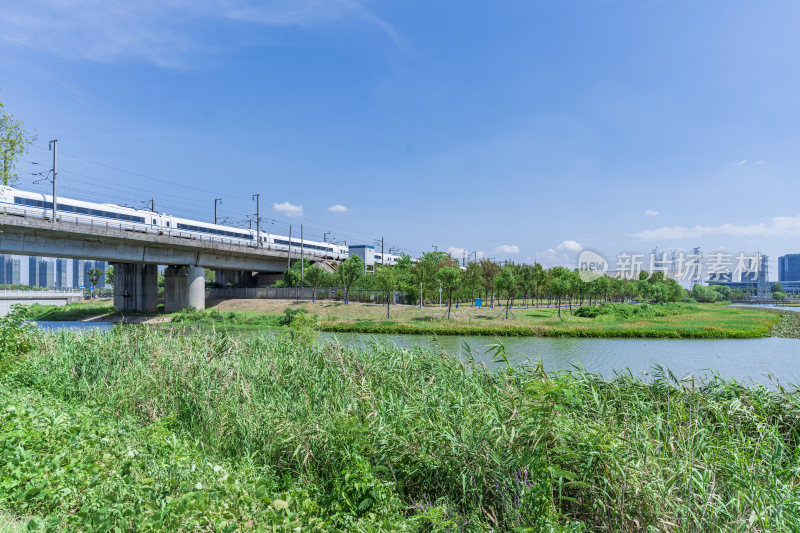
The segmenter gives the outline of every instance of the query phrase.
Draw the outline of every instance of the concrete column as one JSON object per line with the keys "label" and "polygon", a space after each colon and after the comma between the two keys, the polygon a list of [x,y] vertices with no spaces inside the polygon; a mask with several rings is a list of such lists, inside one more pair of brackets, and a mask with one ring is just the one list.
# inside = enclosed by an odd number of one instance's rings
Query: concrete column
{"label": "concrete column", "polygon": [[248,271],[234,270],[215,270],[215,284],[220,287],[227,288],[229,284],[235,287],[247,287],[251,285],[253,278],[252,272]]}
{"label": "concrete column", "polygon": [[259,288],[264,288],[269,287],[275,283],[275,282],[284,278],[284,273],[270,273],[260,272],[256,274],[257,278],[257,282],[256,286]]}
{"label": "concrete column", "polygon": [[164,272],[165,280],[165,312],[170,313],[179,311],[188,308],[199,310],[205,310],[205,285],[204,268],[197,266],[168,266]]}
{"label": "concrete column", "polygon": [[157,266],[134,263],[112,263],[114,270],[114,292],[113,299],[114,307],[120,311],[152,313],[157,311]]}

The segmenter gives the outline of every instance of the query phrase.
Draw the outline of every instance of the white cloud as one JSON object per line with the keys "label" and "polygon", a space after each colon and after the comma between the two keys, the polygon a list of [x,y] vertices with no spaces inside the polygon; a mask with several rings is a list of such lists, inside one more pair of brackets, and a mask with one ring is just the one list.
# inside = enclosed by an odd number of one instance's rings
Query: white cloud
{"label": "white cloud", "polygon": [[555,247],[555,251],[563,251],[576,253],[581,251],[584,248],[577,241],[571,240],[564,240]]}
{"label": "white cloud", "polygon": [[649,209],[645,211],[645,214],[649,216],[656,216],[660,213],[659,212],[658,210],[651,210]]}
{"label": "white cloud", "polygon": [[520,252],[520,248],[516,245],[504,244],[498,246],[494,248],[494,253],[503,254],[516,254]]}
{"label": "white cloud", "polygon": [[[68,2],[61,0],[26,0],[4,5],[0,19],[0,42],[32,49],[66,58],[106,62],[134,60],[171,68],[185,67],[194,54],[231,47],[229,40],[215,39],[215,29],[224,25],[239,24],[239,30],[247,30],[247,24],[258,30],[264,27],[295,26],[304,27],[333,23],[347,19],[358,19],[376,28],[400,47],[401,39],[394,28],[362,5],[359,0],[266,0],[258,2],[250,0],[140,0],[136,2],[121,0],[75,0]],[[242,32],[238,42],[246,45],[246,38]],[[263,43],[263,32],[253,32],[257,36]]]}
{"label": "white cloud", "polygon": [[742,238],[753,238],[780,237],[793,238],[800,234],[800,215],[787,217],[775,217],[766,222],[746,225],[741,225],[728,223],[717,225],[696,225],[691,227],[673,226],[667,226],[650,230],[646,230],[630,235],[644,241],[670,240],[714,236],[728,236]]}
{"label": "white cloud", "polygon": [[470,260],[476,258],[479,260],[486,257],[484,251],[470,251],[463,248],[454,247],[450,247],[447,251],[448,254],[458,259],[462,259],[466,253],[467,260]]}
{"label": "white cloud", "polygon": [[339,204],[335,204],[328,208],[328,211],[334,213],[346,213],[350,211],[346,206]]}
{"label": "white cloud", "polygon": [[547,267],[556,266],[565,266],[571,268],[574,266],[575,256],[583,250],[583,246],[575,240],[563,240],[557,245],[542,252],[535,254],[535,260]]}
{"label": "white cloud", "polygon": [[303,205],[294,205],[288,202],[284,202],[282,203],[274,203],[273,210],[287,216],[303,216]]}
{"label": "white cloud", "polygon": [[747,160],[745,159],[746,160],[741,160],[735,163],[736,166],[742,167],[746,165],[747,164]]}
{"label": "white cloud", "polygon": [[763,160],[760,160],[756,161],[756,164],[761,165],[765,164],[765,160],[761,159]]}

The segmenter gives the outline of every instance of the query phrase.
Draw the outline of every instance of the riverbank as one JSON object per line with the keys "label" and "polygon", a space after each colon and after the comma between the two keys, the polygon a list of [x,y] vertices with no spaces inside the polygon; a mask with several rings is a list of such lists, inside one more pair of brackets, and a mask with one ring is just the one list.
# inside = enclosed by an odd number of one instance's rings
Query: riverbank
{"label": "riverbank", "polygon": [[790,530],[800,525],[795,468],[800,407],[797,396],[717,379],[707,384],[680,382],[665,372],[648,383],[624,374],[610,381],[582,373],[552,375],[534,366],[486,371],[481,365],[462,363],[436,349],[400,349],[378,345],[355,348],[301,342],[287,335],[232,338],[225,335],[132,327],[101,334],[32,334],[27,353],[7,355],[0,379],[0,462],[11,466],[0,490],[0,507],[15,516],[33,516],[53,529],[128,529],[146,524],[153,530],[240,529],[384,531],[507,530],[556,531],[668,529],[675,524],[693,531]]}
{"label": "riverbank", "polygon": [[33,334],[27,354],[7,355],[0,380],[0,461],[12,466],[0,491],[0,507],[18,516],[36,516],[54,528],[84,529],[145,524],[155,530],[242,529],[274,525],[279,529],[399,530],[424,531],[531,528],[535,531],[625,530],[681,524],[686,530],[721,531],[749,524],[745,529],[788,530],[799,526],[794,428],[800,424],[798,396],[717,379],[705,385],[674,380],[666,373],[647,383],[626,375],[609,381],[581,373],[551,375],[537,367],[509,367],[494,373],[430,349],[399,349],[377,345],[354,348],[299,342],[288,335],[231,338],[226,335],[132,327],[101,334]]}
{"label": "riverbank", "polygon": [[[505,309],[461,307],[451,311],[452,318],[447,320],[447,309],[436,307],[394,306],[390,309],[391,319],[386,319],[386,308],[378,305],[324,301],[315,303],[286,300],[228,300],[196,315],[197,324],[236,325],[237,320],[245,324],[243,313],[249,313],[253,322],[260,313],[264,321],[276,326],[279,317],[289,309],[304,309],[316,317],[316,328],[322,331],[385,334],[512,336],[614,338],[755,338],[769,336],[780,317],[768,310],[757,308],[738,308],[709,304],[675,304],[653,305],[643,313],[612,313],[589,318],[572,315],[568,308],[562,308],[560,319],[556,308],[513,308],[505,320]],[[642,306],[621,306],[625,310],[642,310]],[[187,315],[181,319],[184,324],[191,323],[193,316]]]}
{"label": "riverbank", "polygon": [[447,309],[436,307],[394,306],[390,309],[391,319],[386,319],[386,307],[359,303],[346,304],[332,301],[311,302],[288,300],[227,300],[220,302],[210,302],[209,309],[202,312],[187,312],[170,314],[123,316],[113,311],[110,301],[77,303],[62,307],[33,306],[28,315],[31,320],[95,320],[117,322],[156,324],[173,323],[189,325],[255,329],[280,327],[287,311],[303,309],[315,317],[315,327],[322,331],[379,334],[463,335],[610,338],[684,338],[698,339],[755,338],[769,336],[800,337],[800,319],[793,313],[781,313],[768,308],[752,307],[735,307],[713,304],[656,304],[648,306],[611,306],[611,312],[594,316],[579,316],[562,307],[560,319],[556,308],[513,308],[506,319],[504,309],[462,307],[451,310],[451,319],[447,320]]}

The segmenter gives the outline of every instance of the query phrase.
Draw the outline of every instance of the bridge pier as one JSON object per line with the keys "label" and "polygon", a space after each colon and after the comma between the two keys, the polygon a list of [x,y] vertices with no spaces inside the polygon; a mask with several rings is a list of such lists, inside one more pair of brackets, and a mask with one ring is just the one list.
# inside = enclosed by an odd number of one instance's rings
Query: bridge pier
{"label": "bridge pier", "polygon": [[112,263],[114,270],[114,284],[113,303],[115,308],[121,311],[150,313],[157,311],[157,266],[134,263]]}
{"label": "bridge pier", "polygon": [[252,272],[239,270],[215,270],[215,284],[220,287],[226,288],[230,285],[237,287],[248,287],[250,284],[253,277]]}
{"label": "bridge pier", "polygon": [[165,312],[170,313],[179,311],[188,308],[193,308],[198,311],[205,309],[205,283],[204,268],[199,266],[169,266],[164,270],[165,282]]}

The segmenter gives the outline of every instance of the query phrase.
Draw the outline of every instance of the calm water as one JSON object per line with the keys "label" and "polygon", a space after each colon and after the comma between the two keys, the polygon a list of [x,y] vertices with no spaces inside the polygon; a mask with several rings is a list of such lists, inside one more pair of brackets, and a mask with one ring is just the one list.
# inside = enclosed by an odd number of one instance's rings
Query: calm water
{"label": "calm water", "polygon": [[[692,374],[700,379],[713,373],[743,381],[770,384],[770,374],[784,386],[800,383],[800,339],[766,338],[756,339],[696,340],[606,339],[510,337],[502,339],[510,363],[535,362],[540,359],[548,371],[563,370],[579,366],[607,377],[627,369],[635,375],[641,375],[645,372],[651,373],[656,364],[667,367],[679,378]],[[435,338],[413,335],[363,335],[347,333],[325,334],[326,339],[337,338],[343,345],[356,345],[374,341],[389,342],[401,347],[421,346],[436,347],[462,358],[468,358],[466,343],[476,360],[484,361],[490,368],[497,365],[490,360],[489,346],[497,341],[489,337],[463,337],[443,336]]]}
{"label": "calm water", "polygon": [[[564,370],[579,366],[607,377],[628,370],[635,375],[651,372],[656,365],[667,367],[679,378],[691,375],[701,379],[714,373],[747,382],[774,384],[776,380],[785,386],[800,384],[800,339],[764,338],[760,339],[698,340],[600,339],[541,338],[533,337],[508,337],[502,339],[509,362],[514,363],[536,362],[540,358],[548,371]],[[357,346],[372,342],[386,342],[401,347],[421,346],[442,350],[463,359],[469,358],[468,349],[476,360],[483,361],[491,368],[497,365],[490,360],[489,346],[497,341],[490,337],[448,336],[432,337],[417,335],[369,335],[349,333],[321,333],[321,341],[337,341],[344,345]],[[110,331],[112,324],[108,322],[37,322],[39,327],[49,330],[65,329]],[[270,331],[237,330],[235,334],[254,335]],[[800,308],[786,308],[794,312]]]}

